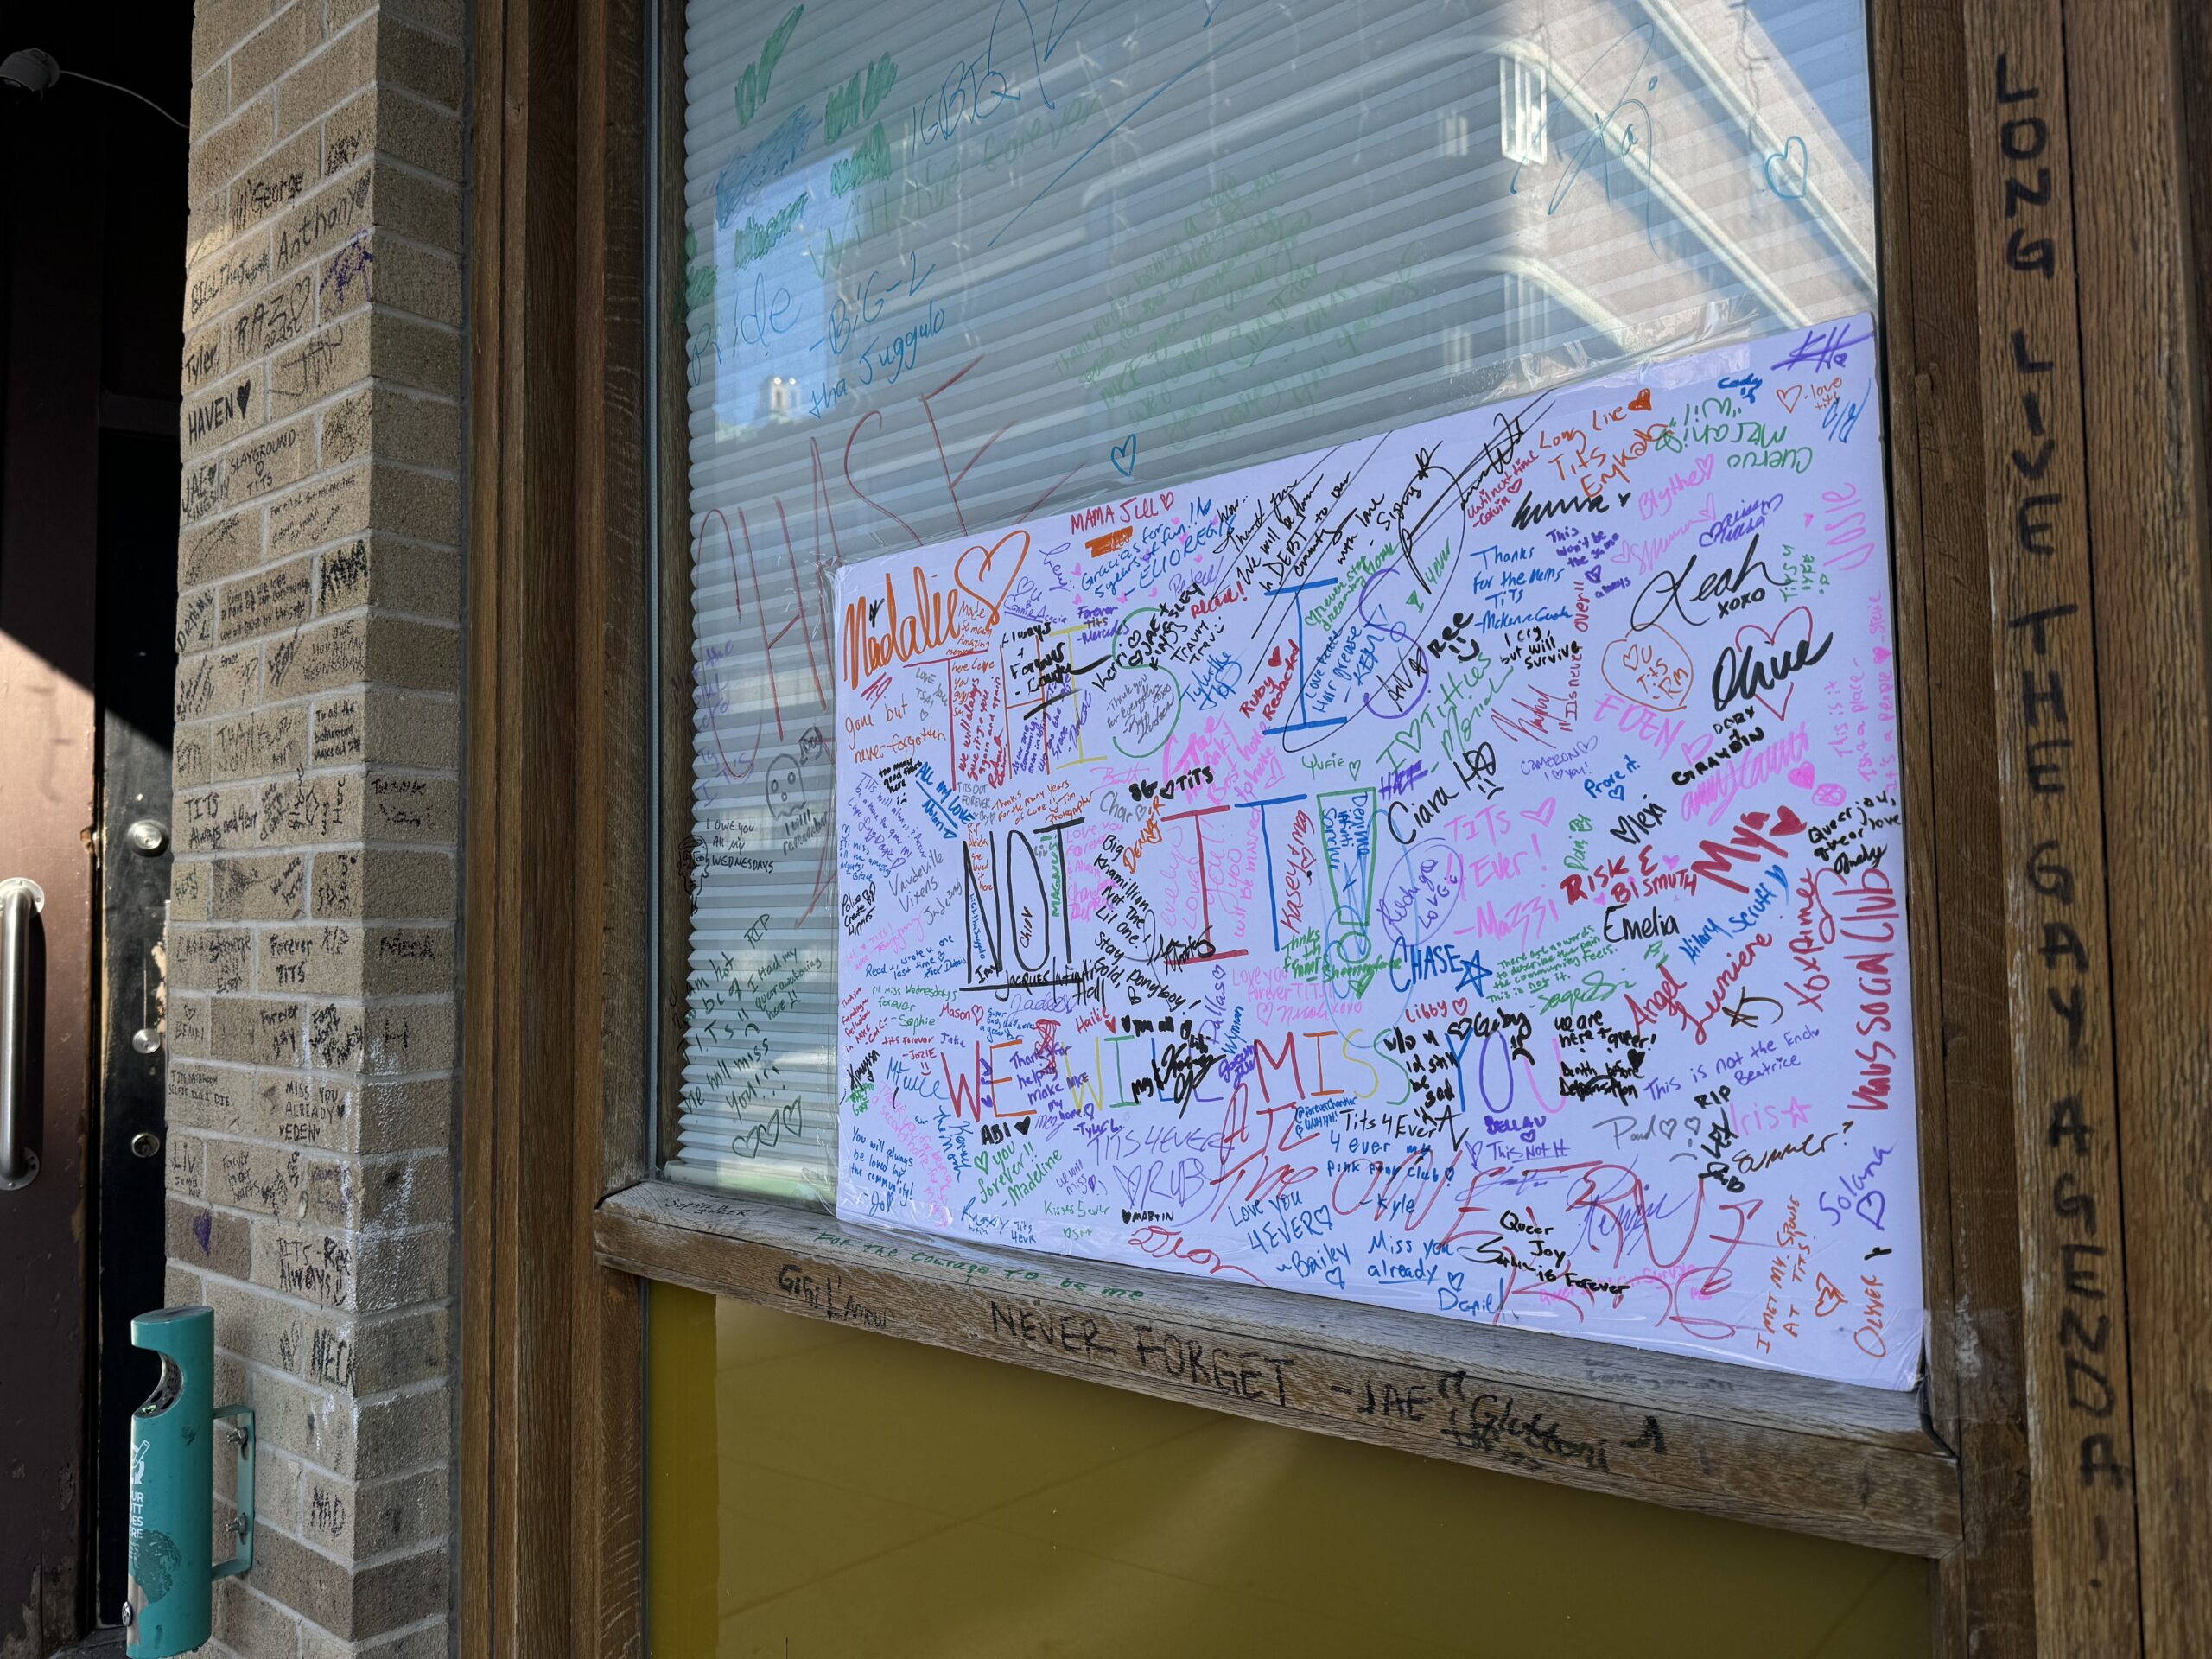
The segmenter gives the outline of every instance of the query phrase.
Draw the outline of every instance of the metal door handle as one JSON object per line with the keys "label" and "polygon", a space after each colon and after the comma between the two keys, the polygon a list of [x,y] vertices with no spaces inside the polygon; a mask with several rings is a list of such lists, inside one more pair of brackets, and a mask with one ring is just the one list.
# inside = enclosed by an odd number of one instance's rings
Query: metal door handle
{"label": "metal door handle", "polygon": [[37,1157],[24,1142],[30,1109],[31,1044],[33,1034],[33,924],[44,902],[42,889],[27,877],[0,880],[0,1192],[26,1187],[38,1173]]}

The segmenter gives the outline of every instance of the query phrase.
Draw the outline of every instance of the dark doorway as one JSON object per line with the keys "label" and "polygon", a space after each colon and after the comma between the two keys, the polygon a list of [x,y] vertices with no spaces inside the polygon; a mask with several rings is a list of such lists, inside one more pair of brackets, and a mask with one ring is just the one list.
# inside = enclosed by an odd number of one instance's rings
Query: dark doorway
{"label": "dark doorway", "polygon": [[0,1510],[0,1653],[43,1654],[119,1614],[125,1546],[125,1458],[129,1413],[151,1385],[128,1344],[129,1319],[164,1300],[160,936],[168,880],[170,705],[174,673],[179,391],[188,182],[186,118],[191,96],[191,8],[11,5],[0,26],[0,57],[34,48],[52,60],[17,62],[0,92],[0,878],[29,876],[42,895],[25,996],[36,1013],[24,1133],[38,1173],[0,1201],[0,1465],[10,1475]]}

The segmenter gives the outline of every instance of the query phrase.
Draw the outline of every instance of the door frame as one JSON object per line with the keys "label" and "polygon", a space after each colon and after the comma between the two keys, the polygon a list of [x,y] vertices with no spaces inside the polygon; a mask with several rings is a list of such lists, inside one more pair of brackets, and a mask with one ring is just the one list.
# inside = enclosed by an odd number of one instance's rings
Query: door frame
{"label": "door frame", "polygon": [[[2205,1097],[2212,874],[2189,857],[2212,785],[2207,640],[2204,297],[2192,288],[2191,213],[2212,213],[2212,188],[2187,170],[2207,134],[2211,29],[2182,0],[1872,0],[1872,22],[1899,676],[1919,1057],[1929,1338],[1927,1425],[1956,1472],[1959,1541],[1932,1562],[1936,1651],[2212,1649],[2212,1600],[2199,1569],[2212,1535],[2212,1427],[2190,1393],[2196,1297],[2212,1274],[2212,1131],[2167,1103]],[[644,1651],[642,1274],[745,1292],[739,1266],[690,1270],[715,1222],[664,1217],[643,1245],[617,1234],[646,1202],[656,983],[639,918],[658,907],[662,942],[682,938],[681,895],[655,889],[653,658],[650,514],[669,511],[669,478],[648,479],[645,426],[682,380],[645,338],[649,286],[672,304],[678,273],[649,257],[645,161],[653,87],[681,86],[680,29],[647,32],[649,0],[486,0],[476,17],[467,996],[463,1105],[461,1638],[469,1655]],[[2105,718],[2069,727],[2071,866],[2111,913],[2078,927],[2094,1049],[2054,1048],[2034,1026],[2047,921],[2018,852],[2049,840],[2050,810],[2014,753],[2038,705],[2018,702],[2018,676],[2057,667]],[[2070,1362],[2107,1361],[2069,1334],[2082,1192],[2101,1197],[2115,1350],[2102,1416],[2084,1429]],[[2033,637],[2007,605],[2022,569],[2060,583],[2086,622],[2061,661],[2024,662]],[[2050,569],[2019,528],[2047,511],[2035,478],[2055,463],[2073,505]],[[2020,448],[2021,374],[2052,365],[2051,450]],[[2048,1103],[2075,1102],[2094,1150],[2053,1181]],[[2018,169],[2027,88],[2055,160],[2047,183]],[[2101,1433],[2120,1473],[2081,1480],[2075,1459]],[[2009,280],[2045,246],[2073,284]]]}

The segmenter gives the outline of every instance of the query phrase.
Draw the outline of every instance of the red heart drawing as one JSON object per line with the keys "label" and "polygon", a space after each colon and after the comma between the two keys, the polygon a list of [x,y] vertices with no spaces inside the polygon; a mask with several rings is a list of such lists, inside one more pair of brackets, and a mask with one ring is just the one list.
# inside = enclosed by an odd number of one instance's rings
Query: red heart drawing
{"label": "red heart drawing", "polygon": [[1652,406],[1650,389],[1645,388],[1626,406],[1630,410],[1649,412]]}
{"label": "red heart drawing", "polygon": [[1802,394],[1803,387],[1800,385],[1784,388],[1776,388],[1775,396],[1787,411],[1793,412]]}
{"label": "red heart drawing", "polygon": [[[1004,603],[1030,548],[1030,536],[1025,530],[1010,531],[988,549],[976,544],[962,553],[955,563],[953,576],[956,586],[986,606],[990,625],[996,626]],[[1010,544],[1019,543],[1009,558],[1001,556]]]}
{"label": "red heart drawing", "polygon": [[[1739,658],[1748,653],[1756,642],[1779,648],[1786,633],[1794,646],[1797,635],[1802,634],[1805,655],[1810,654],[1814,620],[1808,607],[1800,606],[1782,615],[1772,631],[1756,624],[1743,625],[1737,632],[1735,644]],[[1783,678],[1779,687],[1783,693],[1779,705],[1770,700],[1767,690],[1757,691],[1757,700],[1771,713],[1777,721],[1783,720],[1794,690],[1795,680]]]}
{"label": "red heart drawing", "polygon": [[1689,652],[1662,627],[1649,626],[1608,643],[1601,658],[1601,671],[1608,684],[1621,696],[1655,710],[1671,713],[1686,706],[1692,687],[1692,661]]}

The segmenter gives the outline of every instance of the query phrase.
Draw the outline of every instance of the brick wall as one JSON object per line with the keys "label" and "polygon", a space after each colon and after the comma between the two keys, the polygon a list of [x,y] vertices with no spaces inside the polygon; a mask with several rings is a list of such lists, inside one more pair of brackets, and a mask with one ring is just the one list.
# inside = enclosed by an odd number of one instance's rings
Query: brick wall
{"label": "brick wall", "polygon": [[364,1652],[398,1659],[448,1651],[451,1548],[452,1237],[460,717],[462,38],[461,0],[200,0],[194,23],[175,704],[175,860],[168,946],[168,1300],[213,1305],[219,1352],[216,1398],[254,1404],[262,1432],[257,1567],[219,1588],[214,1651],[293,1659]]}

